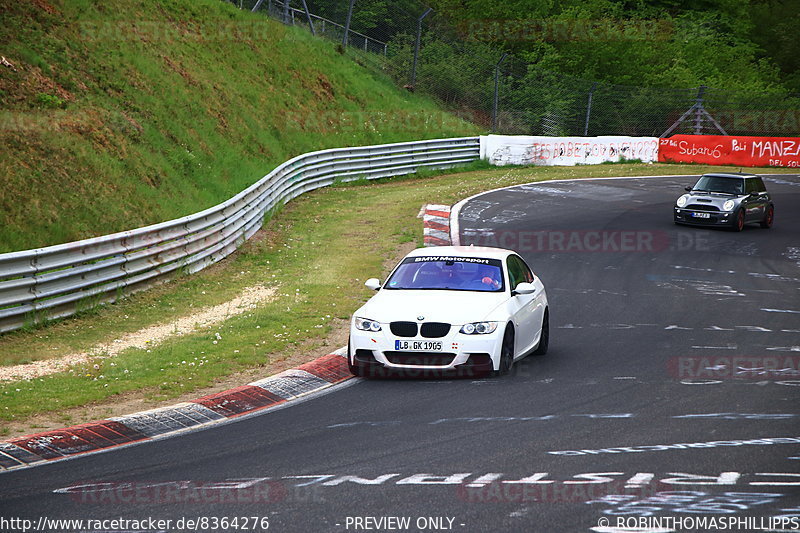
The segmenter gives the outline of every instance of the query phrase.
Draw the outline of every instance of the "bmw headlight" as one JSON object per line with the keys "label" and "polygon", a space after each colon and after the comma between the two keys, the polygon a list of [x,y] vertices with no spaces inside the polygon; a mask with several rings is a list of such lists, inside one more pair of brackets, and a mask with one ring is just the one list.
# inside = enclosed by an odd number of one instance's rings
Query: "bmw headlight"
{"label": "bmw headlight", "polygon": [[488,334],[492,333],[496,330],[498,323],[496,322],[477,322],[473,323],[469,323],[464,325],[460,330],[461,333],[469,335],[475,335]]}
{"label": "bmw headlight", "polygon": [[683,195],[677,199],[676,204],[677,206],[682,208],[686,205],[689,198],[689,194],[684,194],[686,195]]}
{"label": "bmw headlight", "polygon": [[372,331],[374,332],[381,331],[381,326],[379,322],[369,319],[359,317],[355,317],[354,322],[357,329],[365,331]]}
{"label": "bmw headlight", "polygon": [[729,200],[725,201],[722,207],[724,212],[725,211],[730,211],[734,209],[735,204],[734,200]]}

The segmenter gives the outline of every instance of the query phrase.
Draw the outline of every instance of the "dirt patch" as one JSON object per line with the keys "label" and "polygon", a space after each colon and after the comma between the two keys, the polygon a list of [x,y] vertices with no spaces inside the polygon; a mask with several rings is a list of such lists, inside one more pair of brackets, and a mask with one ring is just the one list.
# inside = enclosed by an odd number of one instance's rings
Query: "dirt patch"
{"label": "dirt patch", "polygon": [[[335,92],[333,87],[330,82],[324,75],[320,74],[317,79],[319,87],[324,95],[331,99],[335,96]],[[318,92],[320,91],[315,91],[318,97],[322,95]]]}
{"label": "dirt patch", "polygon": [[169,68],[169,69],[178,74],[191,86],[195,87],[199,85],[199,84],[189,73],[181,64],[174,61],[170,58],[166,56],[162,56],[163,61]]}
{"label": "dirt patch", "polygon": [[171,337],[180,336],[222,321],[230,317],[254,308],[260,303],[271,300],[276,291],[275,287],[254,286],[246,288],[240,296],[222,304],[206,308],[188,316],[182,317],[168,323],[154,325],[122,336],[108,343],[100,344],[85,352],[67,354],[57,358],[37,361],[20,365],[0,367],[0,381],[32,379],[67,370],[74,365],[86,363],[95,358],[112,357],[129,348],[138,348],[142,349],[154,346]]}
{"label": "dirt patch", "polygon": [[33,4],[40,9],[52,15],[58,13],[58,10],[44,0],[33,0]]}

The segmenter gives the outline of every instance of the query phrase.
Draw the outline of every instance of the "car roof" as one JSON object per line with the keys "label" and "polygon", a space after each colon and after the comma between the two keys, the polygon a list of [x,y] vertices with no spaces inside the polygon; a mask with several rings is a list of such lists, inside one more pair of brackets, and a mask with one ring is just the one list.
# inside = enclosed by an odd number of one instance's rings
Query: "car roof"
{"label": "car roof", "polygon": [[740,179],[747,178],[755,178],[760,176],[748,173],[707,173],[702,175],[704,176],[730,178]]}
{"label": "car roof", "polygon": [[478,258],[500,259],[504,259],[510,255],[517,254],[514,251],[505,249],[490,247],[468,246],[440,246],[436,247],[428,247],[418,248],[409,253],[406,257],[437,256],[480,257]]}

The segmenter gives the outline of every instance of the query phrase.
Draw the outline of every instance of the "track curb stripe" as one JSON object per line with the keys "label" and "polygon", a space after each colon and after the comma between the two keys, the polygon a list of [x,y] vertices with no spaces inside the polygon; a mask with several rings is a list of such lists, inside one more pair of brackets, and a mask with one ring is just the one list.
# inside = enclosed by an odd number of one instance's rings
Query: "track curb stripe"
{"label": "track curb stripe", "polygon": [[261,380],[225,391],[204,396],[192,401],[60,429],[24,436],[0,443],[0,472],[118,447],[212,424],[276,406],[351,378],[343,348],[310,362]]}
{"label": "track curb stripe", "polygon": [[450,221],[451,207],[446,205],[427,204],[424,208],[422,217],[423,219],[423,241],[425,246],[445,246],[450,244]]}

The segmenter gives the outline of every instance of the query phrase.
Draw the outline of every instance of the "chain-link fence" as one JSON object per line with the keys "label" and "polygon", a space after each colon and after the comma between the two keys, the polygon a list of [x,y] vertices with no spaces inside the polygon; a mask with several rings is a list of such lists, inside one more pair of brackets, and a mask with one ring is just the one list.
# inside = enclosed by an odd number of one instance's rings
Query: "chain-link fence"
{"label": "chain-link fence", "polygon": [[744,94],[716,88],[657,88],[609,84],[548,71],[502,51],[490,42],[471,37],[468,31],[414,1],[372,3],[361,7],[357,1],[293,0],[228,0],[242,8],[262,12],[287,23],[307,27],[317,35],[334,40],[353,54],[370,58],[365,63],[388,74],[401,86],[431,96],[452,112],[497,133],[562,136],[626,135],[637,136],[662,136],[675,133],[774,136],[800,136],[800,95],[764,94]]}

